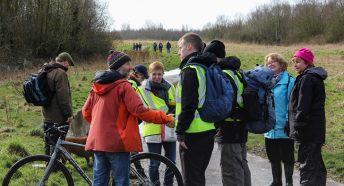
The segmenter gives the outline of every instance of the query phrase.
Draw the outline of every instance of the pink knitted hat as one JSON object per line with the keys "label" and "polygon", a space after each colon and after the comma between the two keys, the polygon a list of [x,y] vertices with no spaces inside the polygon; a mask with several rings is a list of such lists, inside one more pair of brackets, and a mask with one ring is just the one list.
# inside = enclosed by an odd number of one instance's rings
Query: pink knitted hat
{"label": "pink knitted hat", "polygon": [[304,60],[305,62],[309,64],[313,64],[314,56],[311,50],[312,49],[306,48],[302,48],[298,50],[297,50],[294,55],[293,57],[298,57]]}

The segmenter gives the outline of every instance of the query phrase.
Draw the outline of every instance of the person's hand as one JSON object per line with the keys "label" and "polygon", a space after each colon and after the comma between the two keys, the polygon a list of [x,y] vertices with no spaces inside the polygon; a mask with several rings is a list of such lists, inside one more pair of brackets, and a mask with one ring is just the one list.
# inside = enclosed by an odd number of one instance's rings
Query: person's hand
{"label": "person's hand", "polygon": [[71,124],[73,120],[73,116],[69,117],[68,117],[66,121],[66,123]]}
{"label": "person's hand", "polygon": [[173,120],[169,122],[165,125],[171,128],[174,128],[175,124],[175,121],[174,114],[168,114],[168,117],[169,115],[172,119]]}
{"label": "person's hand", "polygon": [[175,126],[175,120],[172,121],[166,124],[166,126],[170,128],[174,128]]}
{"label": "person's hand", "polygon": [[179,141],[180,148],[185,149],[185,150],[188,149],[188,148],[185,143],[184,141]]}

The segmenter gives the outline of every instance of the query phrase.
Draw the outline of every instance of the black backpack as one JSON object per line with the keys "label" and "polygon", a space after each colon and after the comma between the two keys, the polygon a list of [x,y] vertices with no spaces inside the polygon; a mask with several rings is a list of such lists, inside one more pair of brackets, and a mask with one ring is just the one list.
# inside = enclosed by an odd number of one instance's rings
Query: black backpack
{"label": "black backpack", "polygon": [[43,69],[37,74],[32,74],[24,81],[23,86],[23,95],[27,103],[31,103],[36,106],[45,106],[49,105],[54,94],[54,93],[49,87],[47,77],[48,72],[49,72],[55,68],[50,68],[49,70]]}

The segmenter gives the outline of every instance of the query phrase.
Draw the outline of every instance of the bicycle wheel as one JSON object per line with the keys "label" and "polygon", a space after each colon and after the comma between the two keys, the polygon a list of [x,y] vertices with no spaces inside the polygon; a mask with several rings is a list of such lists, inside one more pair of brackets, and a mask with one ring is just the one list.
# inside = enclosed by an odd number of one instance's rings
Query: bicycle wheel
{"label": "bicycle wheel", "polygon": [[[3,181],[3,186],[7,186],[30,185],[38,185],[39,181],[43,176],[45,169],[46,169],[51,157],[44,155],[32,155],[34,156],[29,156],[22,159],[18,161],[11,167],[9,171],[6,175]],[[47,180],[45,185],[50,186],[72,186],[74,185],[72,177],[70,173],[66,167],[60,162],[56,160],[55,165]]]}
{"label": "bicycle wheel", "polygon": [[130,179],[130,185],[150,186],[165,185],[169,186],[174,185],[183,186],[183,180],[181,174],[175,164],[167,158],[158,154],[152,153],[141,153],[133,156],[132,155],[130,169],[132,175]]}

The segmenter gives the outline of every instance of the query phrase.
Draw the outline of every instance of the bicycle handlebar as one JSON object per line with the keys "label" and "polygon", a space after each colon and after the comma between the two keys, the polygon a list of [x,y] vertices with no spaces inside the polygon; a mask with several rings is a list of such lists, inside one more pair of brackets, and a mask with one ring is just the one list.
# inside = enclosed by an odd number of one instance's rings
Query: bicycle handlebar
{"label": "bicycle handlebar", "polygon": [[[61,134],[67,134],[68,128],[69,130],[69,126],[68,124],[64,125],[58,124],[59,123],[54,123],[52,127],[51,127],[45,131],[44,132],[44,133],[51,132],[56,132],[56,131]],[[62,126],[59,126],[60,125]]]}

